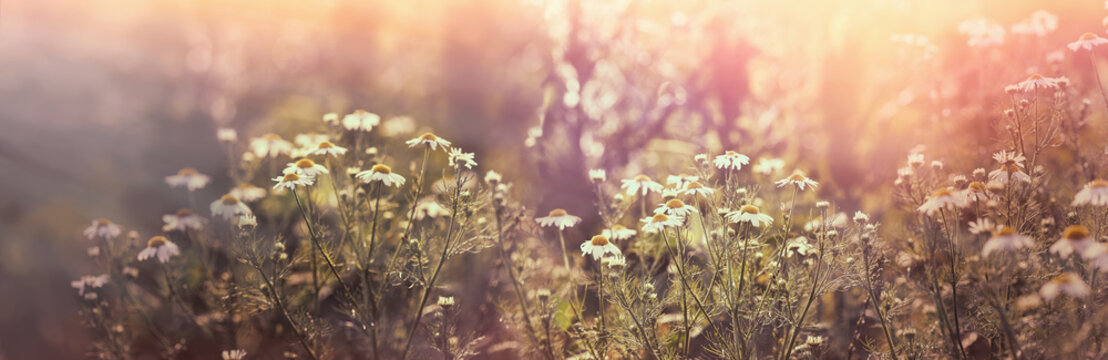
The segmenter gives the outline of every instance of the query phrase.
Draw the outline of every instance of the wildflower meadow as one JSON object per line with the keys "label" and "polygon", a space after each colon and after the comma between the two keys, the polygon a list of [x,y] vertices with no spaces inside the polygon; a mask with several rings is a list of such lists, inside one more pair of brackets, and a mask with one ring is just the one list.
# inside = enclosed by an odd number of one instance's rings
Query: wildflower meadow
{"label": "wildflower meadow", "polygon": [[0,163],[4,169],[0,214],[0,359],[1084,359],[1108,359],[1108,78],[1108,3],[1089,1],[840,1],[484,0],[409,2],[198,1],[69,5],[52,1],[0,5],[0,122]]}

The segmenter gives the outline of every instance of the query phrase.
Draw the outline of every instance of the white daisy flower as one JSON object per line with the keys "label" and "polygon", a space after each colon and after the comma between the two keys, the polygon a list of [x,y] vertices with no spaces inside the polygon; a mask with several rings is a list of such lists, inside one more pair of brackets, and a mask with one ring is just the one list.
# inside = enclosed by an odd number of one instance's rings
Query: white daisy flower
{"label": "white daisy flower", "polygon": [[162,219],[165,223],[162,230],[167,232],[175,230],[184,232],[190,230],[194,230],[199,231],[203,229],[205,220],[203,217],[192,213],[190,209],[185,208],[181,208],[174,214],[163,215]]}
{"label": "white daisy flower", "polygon": [[686,204],[682,201],[678,199],[671,199],[654,210],[654,214],[663,214],[671,216],[686,217],[693,213],[698,213],[697,209],[692,206]]}
{"label": "white daisy flower", "polygon": [[1057,91],[1059,88],[1059,80],[1054,78],[1044,77],[1039,74],[1034,74],[1015,85],[1018,90],[1027,93],[1031,93],[1038,90],[1051,91]]}
{"label": "white daisy flower", "polygon": [[[614,256],[609,256],[602,259],[602,265],[606,266],[612,269],[624,269],[627,265],[625,256],[619,255],[612,255]],[[617,276],[619,273],[611,273],[610,276]]]}
{"label": "white daisy flower", "polygon": [[71,287],[77,289],[79,296],[85,297],[87,292],[93,289],[101,288],[108,283],[110,278],[108,274],[104,274],[97,276],[91,276],[89,275],[83,276],[79,279],[71,282]]}
{"label": "white daisy flower", "polygon": [[1001,164],[999,168],[989,173],[989,179],[1000,183],[1006,185],[1011,181],[1015,181],[1028,183],[1032,180],[1029,175],[1022,171],[1022,164],[1014,161],[1010,161]]}
{"label": "white daisy flower", "polygon": [[293,190],[298,186],[309,186],[314,184],[314,177],[308,176],[301,176],[295,173],[287,173],[282,177],[278,177],[271,179],[278,183],[272,188],[277,189],[282,189]]}
{"label": "white daisy flower", "polygon": [[1086,184],[1083,189],[1076,194],[1072,202],[1072,206],[1090,205],[1095,206],[1108,206],[1108,181],[1097,179]]}
{"label": "white daisy flower", "polygon": [[760,213],[760,209],[756,206],[752,205],[744,205],[739,210],[728,213],[726,216],[729,221],[736,223],[748,222],[755,227],[762,227],[770,225],[773,223],[773,217],[766,214]]}
{"label": "white daisy flower", "polygon": [[1011,32],[1015,34],[1033,35],[1042,37],[1056,30],[1058,25],[1058,16],[1046,11],[1041,10],[1033,12],[1029,20],[1017,23],[1011,26]]}
{"label": "white daisy flower", "polygon": [[255,186],[249,183],[242,183],[231,189],[228,193],[244,202],[252,202],[263,199],[268,193],[266,189]]}
{"label": "white daisy flower", "polygon": [[242,360],[246,358],[247,352],[241,349],[235,349],[231,350],[224,350],[221,355],[223,360]]}
{"label": "white daisy flower", "polygon": [[427,218],[431,218],[431,219],[450,216],[451,215],[451,211],[442,205],[432,197],[428,197],[418,203],[415,209],[415,219],[420,220]]}
{"label": "white daisy flower", "polygon": [[1091,50],[1095,47],[1108,43],[1108,39],[1104,39],[1093,33],[1088,32],[1080,36],[1078,40],[1070,43],[1066,46],[1075,53],[1081,49],[1087,50]]}
{"label": "white daisy flower", "polygon": [[557,208],[549,212],[548,216],[534,219],[541,227],[557,227],[561,230],[574,226],[581,221],[581,218],[569,214],[563,209]]}
{"label": "white daisy flower", "polygon": [[991,233],[999,230],[989,219],[984,218],[969,222],[969,230],[972,234],[977,235],[987,233]]}
{"label": "white daisy flower", "polygon": [[273,133],[269,133],[257,138],[251,140],[250,147],[253,153],[258,157],[277,157],[281,155],[286,155],[291,154],[293,147],[292,143],[283,139],[278,135]]}
{"label": "white daisy flower", "polygon": [[976,202],[982,203],[987,202],[989,197],[986,184],[979,181],[976,181],[969,183],[966,189],[961,191],[966,199],[962,206],[968,206]]}
{"label": "white daisy flower", "polygon": [[304,158],[292,163],[288,163],[286,168],[283,171],[284,174],[294,173],[298,175],[314,178],[322,174],[328,174],[329,172],[325,166],[316,163],[310,159]]}
{"label": "white daisy flower", "polygon": [[405,183],[405,179],[403,176],[393,173],[389,166],[382,164],[376,164],[369,170],[360,172],[355,175],[357,179],[358,179],[364,183],[370,183],[375,181],[379,181],[386,186],[394,186],[399,187]]}
{"label": "white daisy flower", "polygon": [[494,170],[489,170],[483,180],[488,184],[493,185],[499,184],[502,180],[502,175]]}
{"label": "white daisy flower", "polygon": [[956,192],[951,187],[947,187],[938,190],[931,194],[928,198],[917,210],[930,216],[943,209],[961,207],[965,200],[965,196]]}
{"label": "white daisy flower", "polygon": [[598,183],[605,182],[607,179],[606,175],[606,171],[602,169],[590,169],[589,172],[589,177],[591,182]]}
{"label": "white daisy flower", "polygon": [[1090,294],[1091,288],[1084,282],[1078,274],[1071,272],[1066,272],[1049,281],[1040,288],[1040,294],[1047,302],[1051,301],[1059,295],[1063,293],[1076,298],[1083,298]]}
{"label": "white daisy flower", "polygon": [[698,181],[694,181],[687,184],[681,192],[680,194],[697,196],[698,195],[705,196],[709,196],[713,194],[715,190],[711,188],[707,187],[703,185]]}
{"label": "white daisy flower", "polygon": [[797,169],[793,174],[786,178],[779,180],[774,183],[780,188],[789,185],[795,185],[800,191],[804,191],[807,187],[813,189],[819,185],[816,181],[810,179]]}
{"label": "white daisy flower", "polygon": [[610,254],[619,256],[622,252],[614,244],[610,243],[606,237],[602,235],[596,235],[589,241],[582,243],[580,247],[584,256],[592,255],[595,260],[600,260],[604,255]]}
{"label": "white daisy flower", "polygon": [[664,214],[657,214],[650,218],[644,218],[640,220],[644,224],[642,227],[642,232],[650,234],[657,233],[665,230],[665,228],[681,226],[684,222],[684,219],[680,217],[671,217]]}
{"label": "white daisy flower", "polygon": [[381,119],[379,115],[362,110],[357,110],[352,113],[345,115],[342,120],[342,124],[345,129],[351,131],[363,131],[368,132],[380,124]]}
{"label": "white daisy flower", "polygon": [[869,216],[866,214],[860,211],[856,211],[853,217],[853,221],[857,223],[861,223],[863,224],[869,221]]}
{"label": "white daisy flower", "polygon": [[442,147],[445,150],[451,146],[451,142],[441,138],[429,132],[428,132],[421,135],[420,137],[409,140],[405,143],[411,147],[415,147],[419,145],[426,145],[432,150],[437,150],[438,147]]}
{"label": "white daisy flower", "polygon": [[240,215],[253,214],[250,208],[236,197],[230,194],[226,194],[219,199],[211,203],[210,208],[212,216],[222,216],[226,221]]}
{"label": "white daisy flower", "polygon": [[755,174],[768,175],[774,174],[782,171],[785,164],[784,160],[776,158],[760,158],[756,164],[752,168],[752,170]]}
{"label": "white daisy flower", "polygon": [[230,143],[234,142],[238,139],[236,130],[232,128],[219,128],[217,131],[217,139],[221,142],[225,142]]}
{"label": "white daisy flower", "polygon": [[339,157],[343,155],[347,152],[347,149],[343,147],[335,145],[329,141],[324,141],[319,143],[313,151],[311,151],[311,155],[328,156]]}
{"label": "white daisy flower", "polygon": [[1056,254],[1062,258],[1066,258],[1075,253],[1084,255],[1087,249],[1095,243],[1091,237],[1087,227],[1080,225],[1071,225],[1064,229],[1062,236],[1049,249],[1050,252]]}
{"label": "white daisy flower", "polygon": [[84,234],[89,240],[93,240],[97,238],[110,239],[118,237],[121,233],[121,227],[115,224],[111,220],[104,218],[99,218],[101,219],[94,220],[90,226],[84,230]]}
{"label": "white daisy flower", "polygon": [[700,177],[684,174],[680,174],[678,175],[671,175],[667,176],[666,184],[671,185],[675,188],[683,189],[689,183],[698,181]]}
{"label": "white daisy flower", "polygon": [[959,32],[968,35],[968,45],[971,47],[985,47],[1003,44],[1006,31],[1004,27],[986,19],[970,19],[959,24]]}
{"label": "white daisy flower", "polygon": [[715,167],[721,170],[728,170],[728,169],[737,171],[740,170],[743,165],[749,164],[750,160],[748,156],[732,151],[728,151],[723,154],[717,156],[712,160]]}
{"label": "white daisy flower", "polygon": [[448,308],[453,307],[456,303],[455,298],[452,296],[449,297],[439,296],[437,300],[437,305],[443,308]]}
{"label": "white daisy flower", "polygon": [[987,256],[996,251],[1012,251],[1031,246],[1033,245],[1033,239],[1027,236],[1017,233],[1016,230],[1008,226],[1002,226],[999,230],[995,231],[990,239],[984,245],[982,249],[982,256]]}
{"label": "white daisy flower", "polygon": [[460,169],[463,165],[467,169],[471,169],[478,164],[474,160],[475,156],[474,153],[464,153],[459,147],[452,147],[448,153],[448,161],[449,165]]}
{"label": "white daisy flower", "polygon": [[244,214],[239,216],[237,225],[241,228],[252,228],[258,225],[256,216],[252,214]]}
{"label": "white daisy flower", "polygon": [[602,231],[602,235],[614,241],[621,241],[629,239],[635,236],[637,232],[633,229],[629,229],[622,225],[616,224],[609,229],[605,229]]}
{"label": "white daisy flower", "polygon": [[340,120],[338,115],[339,114],[331,112],[333,113],[328,113],[323,115],[322,117],[322,121],[326,124],[331,125],[338,125]]}
{"label": "white daisy flower", "polygon": [[140,261],[156,257],[159,262],[163,263],[167,263],[171,257],[180,255],[179,247],[164,236],[153,236],[148,240],[147,247],[138,253],[137,260]]}
{"label": "white daisy flower", "polygon": [[813,252],[813,247],[805,236],[799,236],[789,241],[786,246],[786,257],[792,258],[793,255],[806,256]]}
{"label": "white daisy flower", "polygon": [[639,175],[632,179],[623,179],[622,181],[621,188],[625,190],[628,195],[634,195],[641,192],[641,196],[645,196],[650,192],[661,193],[664,187],[663,185],[652,180],[649,176],[643,175]]}
{"label": "white daisy flower", "polygon": [[199,173],[195,168],[187,167],[180,170],[177,174],[165,177],[165,180],[168,185],[174,188],[179,187],[186,187],[190,192],[205,187],[210,180],[209,176]]}

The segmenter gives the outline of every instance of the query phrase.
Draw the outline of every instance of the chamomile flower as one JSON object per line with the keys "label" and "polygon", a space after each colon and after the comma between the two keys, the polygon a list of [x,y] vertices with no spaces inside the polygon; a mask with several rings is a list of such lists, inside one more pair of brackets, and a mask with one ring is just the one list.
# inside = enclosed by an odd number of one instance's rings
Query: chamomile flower
{"label": "chamomile flower", "polygon": [[590,169],[588,175],[589,173],[589,179],[594,183],[599,183],[607,181],[606,172],[604,169]]}
{"label": "chamomile flower", "polygon": [[376,164],[369,170],[360,172],[355,175],[357,179],[358,179],[364,183],[371,183],[375,181],[379,181],[386,186],[394,186],[399,187],[405,183],[405,179],[403,176],[393,173],[389,166],[382,164]]}
{"label": "chamomile flower", "polygon": [[268,193],[266,189],[255,186],[249,183],[242,183],[231,189],[228,193],[244,202],[252,202],[263,199]]}
{"label": "chamomile flower", "polygon": [[338,125],[340,120],[338,115],[339,114],[331,112],[333,113],[328,113],[323,115],[322,117],[322,121],[326,124],[331,125]]}
{"label": "chamomile flower", "polygon": [[1095,243],[1090,235],[1089,229],[1081,225],[1071,225],[1064,229],[1062,236],[1049,249],[1050,252],[1056,254],[1062,258],[1066,258],[1075,253],[1084,255],[1086,250]]}
{"label": "chamomile flower", "polygon": [[686,185],[692,182],[698,181],[700,177],[684,174],[677,175],[671,175],[667,176],[666,183],[667,185],[671,185],[676,188],[681,189],[685,188]]}
{"label": "chamomile flower", "polygon": [[671,216],[676,216],[685,217],[693,213],[697,212],[695,208],[690,205],[685,204],[685,202],[678,199],[671,199],[654,210],[654,214],[665,214]]}
{"label": "chamomile flower", "polygon": [[714,189],[705,186],[697,181],[692,181],[685,186],[681,193],[685,195],[702,196],[709,196],[714,193]]}
{"label": "chamomile flower", "polygon": [[428,197],[416,204],[415,213],[415,219],[420,220],[427,218],[431,218],[431,219],[449,216],[451,215],[451,211],[442,205],[432,197]]}
{"label": "chamomile flower", "polygon": [[236,197],[230,194],[225,194],[219,199],[211,203],[210,209],[213,216],[222,216],[225,220],[229,220],[236,216],[249,214],[253,213],[250,208]]}
{"label": "chamomile flower", "polygon": [[958,25],[959,32],[968,35],[968,45],[971,47],[985,47],[1003,44],[1006,31],[1004,27],[989,20],[978,18],[964,21]]}
{"label": "chamomile flower", "polygon": [[362,110],[355,110],[353,113],[345,115],[342,120],[342,125],[346,130],[353,131],[361,131],[368,132],[380,124],[381,119],[379,115]]}
{"label": "chamomile flower", "polygon": [[315,149],[311,151],[310,155],[328,156],[339,157],[343,155],[347,152],[347,148],[336,145],[329,141],[323,141],[317,144]]}
{"label": "chamomile flower", "polygon": [[742,166],[749,164],[750,160],[748,156],[732,151],[727,151],[723,154],[717,156],[712,160],[715,167],[721,170],[733,170],[737,171],[741,169]]}
{"label": "chamomile flower", "polygon": [[217,138],[220,142],[233,143],[238,139],[236,130],[232,128],[219,128],[217,131]]}
{"label": "chamomile flower", "polygon": [[[625,256],[620,255],[612,255],[614,256],[604,257],[601,264],[615,270],[626,268],[627,265]],[[613,276],[617,276],[619,274],[614,272],[609,275]]]}
{"label": "chamomile flower", "polygon": [[955,192],[951,187],[946,187],[938,190],[931,194],[928,198],[917,210],[920,212],[930,216],[943,209],[961,207],[965,200],[965,196]]}
{"label": "chamomile flower", "polygon": [[1031,93],[1039,90],[1050,91],[1057,91],[1059,88],[1059,83],[1058,79],[1044,77],[1039,74],[1033,74],[1026,79],[1016,84],[1016,88],[1021,91],[1027,93]]}
{"label": "chamomile flower", "polygon": [[429,132],[427,132],[416,138],[406,141],[406,144],[410,147],[415,147],[419,145],[427,145],[432,151],[437,150],[438,147],[442,147],[445,150],[451,146],[451,142],[441,138]]}
{"label": "chamomile flower", "polygon": [[967,206],[973,203],[978,202],[983,203],[987,201],[989,197],[986,184],[980,181],[975,181],[969,183],[966,189],[962,191],[965,197],[965,202],[963,205]]}
{"label": "chamomile flower", "polygon": [[494,186],[498,184],[502,181],[502,175],[494,170],[489,170],[484,178],[484,180],[486,183]]}
{"label": "chamomile flower", "polygon": [[246,358],[247,352],[241,349],[234,349],[232,350],[226,350],[222,351],[221,355],[223,360],[242,360]]}
{"label": "chamomile flower", "polygon": [[982,256],[986,257],[996,251],[1009,251],[1021,249],[1033,245],[1032,238],[1025,235],[1019,234],[1014,228],[1007,226],[1003,226],[993,233],[991,238],[985,243],[982,249]]}
{"label": "chamomile flower", "polygon": [[1081,298],[1088,296],[1091,290],[1088,285],[1084,282],[1078,274],[1071,272],[1066,272],[1049,281],[1041,287],[1039,292],[1045,301],[1051,301],[1059,295],[1063,293],[1072,297]]}
{"label": "chamomile flower", "polygon": [[1086,33],[1081,35],[1078,40],[1070,43],[1067,46],[1070,50],[1076,52],[1082,49],[1087,50],[1091,50],[1095,47],[1108,43],[1108,39],[1104,39],[1093,33]]}
{"label": "chamomile flower", "polygon": [[547,227],[556,227],[560,230],[574,226],[581,221],[581,218],[569,214],[563,209],[557,208],[549,212],[548,216],[536,218],[535,220],[540,226]]}
{"label": "chamomile flower", "polygon": [[175,230],[184,232],[190,230],[194,230],[198,231],[203,230],[205,219],[197,214],[193,214],[191,210],[186,208],[181,208],[174,214],[163,215],[162,219],[166,223],[163,226],[163,231],[173,231]]}
{"label": "chamomile flower", "polygon": [[622,181],[621,188],[625,190],[628,195],[636,195],[638,192],[641,196],[645,196],[650,192],[660,193],[664,187],[663,185],[652,180],[649,176],[643,175],[639,175],[631,179],[623,179]]}
{"label": "chamomile flower", "polygon": [[784,160],[776,158],[760,158],[756,164],[752,168],[752,170],[755,174],[768,175],[774,174],[782,171],[785,164]]}
{"label": "chamomile flower", "polygon": [[107,284],[110,278],[108,274],[104,274],[97,276],[93,276],[89,275],[83,276],[79,279],[71,282],[71,287],[77,289],[78,295],[87,298],[86,293],[94,289],[98,289]]}
{"label": "chamomile flower", "polygon": [[1021,165],[1013,163],[1001,164],[999,168],[989,173],[989,179],[992,181],[996,181],[1002,184],[1006,185],[1013,181],[1028,183],[1031,181],[1030,176],[1023,171]]}
{"label": "chamomile flower", "polygon": [[271,179],[277,183],[273,188],[276,189],[282,189],[293,190],[298,186],[309,186],[314,184],[314,177],[308,176],[301,176],[295,173],[287,173],[282,177],[278,177]]}
{"label": "chamomile flower", "polygon": [[786,246],[786,257],[792,258],[795,255],[803,256],[807,256],[813,252],[813,246],[809,242],[807,237],[803,236],[799,236],[789,241]]}
{"label": "chamomile flower", "polygon": [[751,205],[744,205],[739,210],[728,213],[726,216],[728,220],[734,223],[739,223],[746,222],[755,227],[762,227],[770,225],[773,223],[773,217],[760,212],[760,210],[757,206]]}
{"label": "chamomile flower", "polygon": [[450,166],[460,169],[463,165],[467,169],[471,169],[478,164],[474,160],[475,156],[474,153],[464,153],[459,147],[452,147],[448,153],[448,162]]}
{"label": "chamomile flower", "polygon": [[164,236],[152,236],[147,243],[147,247],[138,253],[137,258],[138,261],[142,261],[156,257],[159,262],[163,263],[167,263],[171,257],[180,255],[179,247],[174,243],[170,241]]}
{"label": "chamomile flower", "polygon": [[252,214],[244,214],[239,216],[237,224],[240,228],[252,228],[258,225],[256,216]]}
{"label": "chamomile flower", "polygon": [[673,216],[673,217],[662,214],[657,214],[652,217],[640,219],[640,221],[645,224],[641,227],[643,232],[649,234],[657,233],[663,231],[667,228],[681,226],[684,222],[684,218]]}
{"label": "chamomile flower", "polygon": [[110,239],[118,237],[121,233],[121,227],[114,223],[110,220],[105,218],[99,218],[101,219],[94,220],[90,226],[84,230],[84,234],[89,240],[93,240],[97,238]]}
{"label": "chamomile flower", "polygon": [[599,260],[604,256],[608,254],[616,255],[620,255],[622,252],[603,235],[597,235],[592,237],[589,241],[582,243],[580,247],[582,252],[585,256],[591,255],[595,260]]}
{"label": "chamomile flower", "polygon": [[1018,34],[1033,35],[1043,37],[1058,28],[1058,16],[1043,10],[1033,12],[1029,20],[1017,23],[1011,26],[1011,33]]}
{"label": "chamomile flower", "polygon": [[977,220],[969,222],[969,230],[971,234],[977,235],[994,232],[998,230],[997,226],[994,225],[988,218],[982,218]]}
{"label": "chamomile flower", "polygon": [[316,163],[310,159],[304,158],[292,163],[288,163],[286,168],[283,171],[284,174],[290,174],[294,173],[298,175],[314,178],[322,174],[328,174],[329,172],[325,166]]}
{"label": "chamomile flower", "polygon": [[798,170],[788,177],[775,182],[778,188],[788,185],[795,185],[800,191],[804,191],[807,188],[813,189],[819,185],[816,181],[810,179]]}
{"label": "chamomile flower", "polygon": [[274,158],[283,155],[291,154],[293,147],[292,143],[283,139],[278,135],[273,133],[269,133],[257,138],[253,139],[250,144],[250,147],[255,156],[263,158],[268,157]]}
{"label": "chamomile flower", "polygon": [[621,241],[629,239],[635,236],[637,232],[633,229],[629,229],[622,225],[616,224],[609,229],[605,229],[602,231],[602,235],[613,241]]}
{"label": "chamomile flower", "polygon": [[1088,205],[1097,206],[1108,206],[1108,181],[1097,179],[1088,183],[1075,195],[1071,205],[1074,206]]}
{"label": "chamomile flower", "polygon": [[168,176],[165,179],[166,183],[173,188],[180,187],[185,187],[190,191],[194,191],[202,188],[206,186],[210,180],[209,176],[199,173],[195,168],[187,167],[180,170],[177,174]]}

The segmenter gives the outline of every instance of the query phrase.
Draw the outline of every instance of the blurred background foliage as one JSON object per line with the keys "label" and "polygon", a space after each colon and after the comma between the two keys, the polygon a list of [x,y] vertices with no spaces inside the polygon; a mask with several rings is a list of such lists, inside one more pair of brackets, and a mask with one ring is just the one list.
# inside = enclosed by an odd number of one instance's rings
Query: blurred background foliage
{"label": "blurred background foliage", "polygon": [[[819,195],[848,210],[860,209],[880,214],[891,208],[891,182],[908,149],[923,143],[955,167],[981,162],[989,154],[977,148],[994,140],[996,120],[1008,104],[1002,88],[1038,71],[1050,76],[1090,73],[1088,59],[1079,57],[1052,64],[1044,57],[1086,31],[1099,32],[1104,5],[1094,1],[910,0],[650,1],[435,0],[425,1],[167,1],[110,0],[91,2],[42,0],[0,3],[0,245],[0,359],[81,358],[87,346],[68,281],[86,273],[86,246],[78,234],[91,218],[108,217],[147,236],[158,231],[160,216],[186,204],[166,188],[163,178],[188,165],[214,177],[201,196],[214,199],[229,187],[226,158],[214,137],[216,127],[235,127],[243,139],[274,131],[286,136],[317,127],[321,114],[366,109],[386,117],[408,116],[477,155],[482,168],[499,170],[538,211],[561,206],[577,214],[595,214],[584,171],[603,167],[616,178],[683,172],[692,154],[736,149],[753,157],[781,157],[823,183]],[[970,47],[958,28],[963,20],[983,17],[1006,27],[1044,7],[1061,18],[1058,30],[1044,38],[1008,36],[1000,47]],[[925,46],[909,46],[889,40],[907,32],[929,37]],[[1088,80],[1070,77],[1081,89]]]}

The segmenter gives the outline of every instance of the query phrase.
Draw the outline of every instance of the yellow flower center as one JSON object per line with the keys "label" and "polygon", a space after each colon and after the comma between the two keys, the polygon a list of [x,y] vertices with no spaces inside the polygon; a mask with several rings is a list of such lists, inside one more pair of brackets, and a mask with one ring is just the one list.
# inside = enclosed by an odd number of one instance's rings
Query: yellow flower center
{"label": "yellow flower center", "polygon": [[419,139],[423,141],[435,141],[439,138],[437,136],[429,132],[422,134]]}
{"label": "yellow flower center", "polygon": [[609,242],[607,238],[605,236],[601,235],[597,235],[592,237],[591,241],[592,245],[597,246],[603,246],[608,244]]}
{"label": "yellow flower center", "polygon": [[1016,233],[1015,229],[1009,226],[1003,226],[1002,228],[997,231],[992,235],[997,236],[1007,236],[1012,235]]}
{"label": "yellow flower center", "polygon": [[788,180],[798,182],[803,181],[807,178],[802,174],[797,172],[798,173],[794,173],[788,177]]}
{"label": "yellow flower center", "polygon": [[617,224],[613,226],[612,225],[612,230],[617,231],[621,230],[625,230],[626,228],[626,227],[622,225]]}
{"label": "yellow flower center", "polygon": [[1088,183],[1086,186],[1090,188],[1095,188],[1108,187],[1108,181],[1100,179],[1096,179]]}
{"label": "yellow flower center", "polygon": [[755,214],[759,214],[760,212],[759,208],[753,205],[745,205],[740,208],[740,211],[744,213]]}
{"label": "yellow flower center", "polygon": [[300,179],[300,176],[294,173],[288,173],[283,177],[282,182],[287,182],[296,181]]}
{"label": "yellow flower center", "polygon": [[730,151],[730,150],[725,152],[725,155],[730,156],[731,156],[738,154],[734,151]]}
{"label": "yellow flower center", "polygon": [[1073,277],[1069,274],[1061,274],[1053,279],[1052,281],[1057,283],[1066,284],[1074,282],[1074,281]]}
{"label": "yellow flower center", "polygon": [[154,236],[149,239],[147,245],[149,247],[158,247],[164,245],[168,242],[168,238],[158,235],[160,236]]}
{"label": "yellow flower center", "polygon": [[1090,234],[1089,229],[1084,226],[1080,225],[1069,225],[1064,231],[1062,237],[1066,239],[1074,240],[1078,240],[1088,238]]}
{"label": "yellow flower center", "polygon": [[319,143],[317,147],[317,148],[322,149],[326,149],[335,147],[334,146],[334,144],[328,141],[324,141],[320,143]]}
{"label": "yellow flower center", "polygon": [[268,133],[264,135],[263,134],[262,139],[268,141],[274,141],[281,140],[281,138],[279,135],[272,133]]}
{"label": "yellow flower center", "polygon": [[222,204],[227,205],[233,205],[239,202],[239,200],[234,196],[230,194],[226,194],[222,196],[220,200]]}
{"label": "yellow flower center", "polygon": [[930,198],[936,198],[946,196],[950,196],[954,193],[953,192],[950,188],[944,188],[938,190],[931,194]]}
{"label": "yellow flower center", "polygon": [[1079,40],[1092,40],[1098,38],[1099,36],[1093,33],[1089,32],[1082,34]]}
{"label": "yellow flower center", "polygon": [[565,216],[568,214],[567,213],[564,209],[558,208],[555,209],[549,212],[548,217],[556,217]]}
{"label": "yellow flower center", "polygon": [[372,172],[375,172],[385,174],[391,174],[391,169],[389,166],[382,164],[375,164],[371,169]]}
{"label": "yellow flower center", "polygon": [[666,206],[671,209],[678,209],[684,207],[685,205],[682,200],[676,199],[672,199],[672,200],[667,201]]}
{"label": "yellow flower center", "polygon": [[986,189],[986,185],[983,183],[979,181],[974,181],[967,186],[974,191],[979,192],[984,192]]}
{"label": "yellow flower center", "polygon": [[113,222],[106,218],[100,218],[96,220],[97,225],[100,226],[107,226],[113,224],[111,223]]}
{"label": "yellow flower center", "polygon": [[1043,79],[1043,76],[1039,74],[1034,74],[1030,76],[1029,75],[1028,80],[1039,80]]}
{"label": "yellow flower center", "polygon": [[687,185],[687,189],[696,189],[703,188],[703,186],[701,183],[694,181],[692,182],[691,182]]}
{"label": "yellow flower center", "polygon": [[651,178],[645,175],[637,175],[633,180],[637,182],[644,182],[651,181]]}
{"label": "yellow flower center", "polygon": [[311,168],[315,166],[315,165],[314,161],[305,158],[298,161],[297,160],[296,166],[302,169]]}
{"label": "yellow flower center", "polygon": [[653,216],[652,221],[654,223],[659,223],[664,222],[668,220],[668,216],[664,214],[658,214]]}
{"label": "yellow flower center", "polygon": [[190,167],[186,167],[179,170],[178,175],[183,176],[189,176],[198,174],[198,171],[195,169]]}
{"label": "yellow flower center", "polygon": [[190,216],[191,214],[191,210],[187,208],[180,208],[177,212],[177,216],[179,217]]}

